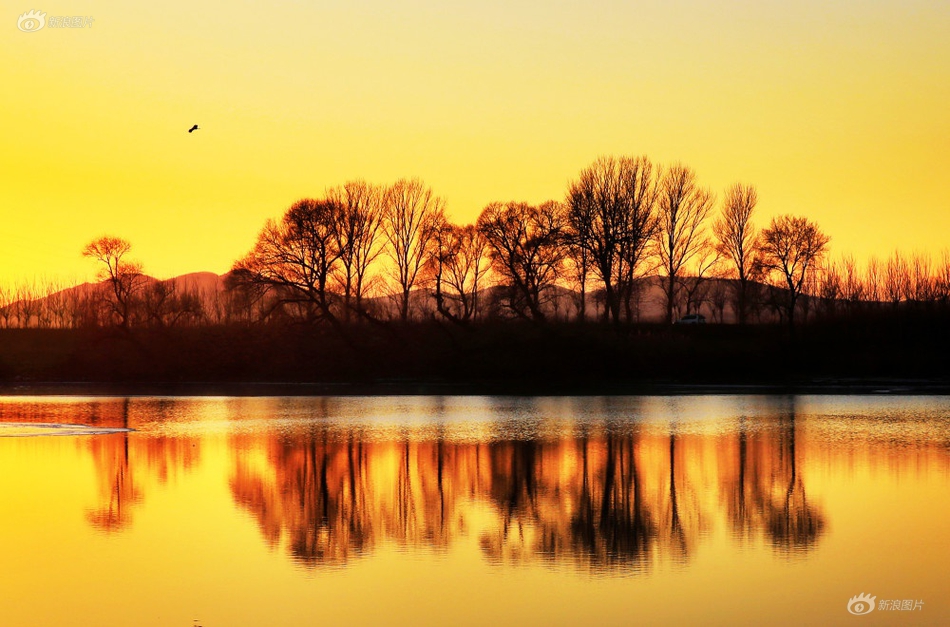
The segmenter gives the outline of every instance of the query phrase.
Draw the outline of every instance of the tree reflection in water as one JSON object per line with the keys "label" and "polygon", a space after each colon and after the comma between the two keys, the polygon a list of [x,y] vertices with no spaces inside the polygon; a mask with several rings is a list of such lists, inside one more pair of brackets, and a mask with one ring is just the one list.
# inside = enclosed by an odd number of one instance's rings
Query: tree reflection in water
{"label": "tree reflection in water", "polygon": [[[75,438],[76,446],[89,452],[93,460],[97,486],[97,503],[86,511],[86,519],[97,530],[109,533],[122,531],[132,523],[134,510],[143,502],[148,483],[166,484],[180,473],[189,471],[200,462],[200,439],[195,437],[165,437],[161,436],[139,437],[128,432],[79,437]],[[17,423],[77,424],[109,428],[134,429],[143,412],[155,420],[169,419],[175,405],[173,400],[134,401],[128,398],[114,399],[103,398],[74,404],[55,401],[0,404],[0,421]]]}
{"label": "tree reflection in water", "polygon": [[[444,420],[425,418],[382,433],[367,421],[334,422],[330,405],[308,406],[306,417],[291,428],[236,429],[227,442],[233,462],[229,484],[233,500],[255,519],[267,544],[308,568],[340,565],[387,545],[402,549],[448,551],[462,538],[470,538],[489,562],[511,564],[539,562],[593,572],[645,572],[662,565],[688,564],[706,536],[712,520],[722,519],[737,542],[771,544],[781,556],[806,553],[818,543],[827,525],[821,508],[808,500],[802,460],[805,453],[793,402],[789,398],[756,419],[741,419],[723,434],[693,433],[673,420],[656,423],[614,418],[598,421],[553,421],[534,420],[531,429],[520,430],[487,423],[462,438]],[[87,512],[88,522],[101,531],[114,532],[127,528],[152,485],[163,483],[200,462],[201,436],[165,435],[160,431],[78,438],[75,444],[91,453],[98,479],[98,503]],[[175,421],[176,401],[110,401],[84,403],[74,420],[93,425],[127,427],[146,416],[155,424]],[[21,411],[7,404],[0,419],[19,422],[67,421],[27,403]],[[623,415],[618,407],[604,407],[603,416]]]}
{"label": "tree reflection in water", "polygon": [[820,510],[808,501],[798,458],[803,453],[796,448],[797,437],[797,424],[793,398],[786,398],[775,408],[776,428],[765,430],[751,428],[748,419],[740,418],[734,454],[723,460],[728,467],[720,484],[727,516],[734,536],[742,542],[751,542],[763,536],[780,554],[789,555],[803,553],[816,544],[825,526],[825,520]]}
{"label": "tree reflection in water", "polygon": [[679,435],[674,425],[665,434],[645,432],[634,422],[625,429],[587,430],[560,438],[455,442],[429,430],[424,437],[407,429],[397,441],[364,440],[360,426],[334,430],[316,429],[292,436],[233,436],[238,450],[230,484],[235,501],[252,514],[271,547],[285,546],[295,560],[308,567],[342,565],[383,545],[445,551],[459,538],[475,533],[483,554],[490,562],[512,564],[539,561],[599,572],[641,572],[662,564],[687,564],[713,516],[724,515],[737,536],[746,541],[759,537],[785,552],[805,551],[815,545],[825,525],[820,511],[808,501],[797,457],[794,413],[790,410],[780,418],[779,427],[750,434],[743,428],[718,442],[714,455],[722,501],[718,506],[703,500],[708,463],[703,458],[704,436]]}

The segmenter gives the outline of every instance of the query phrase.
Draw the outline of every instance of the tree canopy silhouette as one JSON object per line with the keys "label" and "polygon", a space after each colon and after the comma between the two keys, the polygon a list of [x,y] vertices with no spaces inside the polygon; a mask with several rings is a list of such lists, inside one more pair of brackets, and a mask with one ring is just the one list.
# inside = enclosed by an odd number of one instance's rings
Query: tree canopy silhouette
{"label": "tree canopy silhouette", "polygon": [[389,244],[387,251],[394,264],[394,277],[397,283],[400,318],[404,321],[408,319],[410,295],[431,252],[431,241],[435,228],[444,218],[444,200],[437,195],[419,179],[401,179],[394,184],[386,191],[383,229]]}
{"label": "tree canopy silhouette", "polygon": [[660,184],[658,225],[656,232],[656,252],[663,276],[666,299],[666,317],[668,322],[673,323],[679,281],[689,264],[711,247],[711,243],[707,236],[705,223],[713,208],[714,198],[711,192],[697,185],[695,171],[683,165],[677,164],[667,170]]}
{"label": "tree canopy silhouette", "polygon": [[291,308],[309,321],[324,319],[332,322],[336,320],[331,308],[332,298],[327,288],[332,274],[342,256],[338,235],[339,217],[342,212],[341,206],[333,201],[307,198],[298,201],[291,206],[280,221],[268,220],[252,250],[232,268],[233,283],[262,288],[262,293],[271,295],[268,313]]}
{"label": "tree canopy silhouette", "polygon": [[763,257],[763,265],[766,270],[776,275],[786,288],[785,311],[790,328],[794,328],[794,317],[796,305],[807,280],[826,251],[830,238],[821,231],[817,224],[803,217],[784,215],[773,218],[769,226],[762,232],[760,241]]}
{"label": "tree canopy silhouette", "polygon": [[105,267],[99,269],[98,278],[108,283],[111,289],[108,300],[113,316],[120,327],[127,328],[131,320],[134,295],[140,290],[143,282],[142,267],[140,262],[127,260],[127,256],[132,246],[127,240],[112,236],[103,236],[87,244],[82,251],[83,256],[101,262]]}
{"label": "tree canopy silhouette", "polygon": [[564,243],[566,220],[563,208],[559,203],[551,201],[538,206],[515,202],[489,204],[478,218],[477,225],[488,241],[496,270],[504,279],[509,292],[509,306],[515,314],[538,321],[546,319],[542,306],[547,292],[554,286],[566,254]]}
{"label": "tree canopy silhouette", "polygon": [[597,275],[604,287],[606,304],[604,318],[613,317],[614,322],[620,322],[620,300],[625,295],[628,301],[633,282],[656,226],[655,208],[657,189],[653,166],[647,157],[602,157],[580,173],[579,179],[570,185],[567,198],[570,243],[586,252]]}
{"label": "tree canopy silhouette", "polygon": [[748,287],[756,272],[756,245],[757,233],[752,221],[752,215],[758,200],[755,186],[736,184],[727,189],[721,216],[713,225],[713,231],[718,242],[719,251],[731,264],[738,282],[736,292],[735,306],[737,319],[740,324],[745,324],[748,305]]}

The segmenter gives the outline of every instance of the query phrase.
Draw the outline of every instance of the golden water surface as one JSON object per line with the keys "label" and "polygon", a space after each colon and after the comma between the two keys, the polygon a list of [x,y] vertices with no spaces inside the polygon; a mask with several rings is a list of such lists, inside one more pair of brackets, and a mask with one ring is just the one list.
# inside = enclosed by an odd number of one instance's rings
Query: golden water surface
{"label": "golden water surface", "polygon": [[[0,620],[2,625],[289,625],[312,624],[573,625],[644,624],[949,625],[950,397],[829,397],[679,396],[600,398],[384,397],[354,398],[150,398],[0,397]],[[860,592],[876,597],[876,609],[863,617],[850,615],[847,602]],[[917,609],[885,610],[884,601],[912,601]]]}

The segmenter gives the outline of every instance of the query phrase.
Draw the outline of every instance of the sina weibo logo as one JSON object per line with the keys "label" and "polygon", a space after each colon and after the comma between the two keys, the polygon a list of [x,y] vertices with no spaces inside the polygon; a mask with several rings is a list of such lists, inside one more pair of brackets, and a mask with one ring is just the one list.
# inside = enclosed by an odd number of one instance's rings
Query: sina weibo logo
{"label": "sina weibo logo", "polygon": [[854,615],[864,615],[868,614],[874,610],[876,597],[862,593],[851,598],[848,603],[847,608],[848,612]]}
{"label": "sina weibo logo", "polygon": [[21,15],[18,20],[17,25],[18,29],[24,32],[34,32],[43,28],[46,24],[46,13],[35,9]]}

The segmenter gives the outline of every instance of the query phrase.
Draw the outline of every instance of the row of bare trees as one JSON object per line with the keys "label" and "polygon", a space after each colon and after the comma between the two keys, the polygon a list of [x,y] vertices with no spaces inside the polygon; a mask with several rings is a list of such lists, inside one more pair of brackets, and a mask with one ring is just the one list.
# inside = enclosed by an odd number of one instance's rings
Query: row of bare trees
{"label": "row of bare trees", "polygon": [[444,202],[419,180],[402,180],[387,188],[356,180],[329,190],[323,199],[302,199],[293,204],[280,220],[268,220],[251,251],[234,265],[229,282],[231,288],[243,290],[264,303],[265,316],[292,313],[309,321],[324,320],[335,322],[341,317],[348,319],[353,315],[367,315],[363,299],[380,277],[368,274],[384,251],[390,259],[389,272],[400,318],[408,319],[412,293],[419,283],[425,269],[437,255],[438,239],[437,232],[445,228]]}
{"label": "row of bare trees", "polygon": [[569,183],[563,202],[490,202],[472,224],[452,224],[446,213],[444,200],[419,179],[403,179],[385,187],[358,180],[326,190],[323,197],[298,200],[278,219],[267,220],[252,249],[236,263],[221,285],[203,291],[145,277],[140,263],[130,260],[130,242],[114,237],[100,237],[85,248],[82,255],[98,263],[100,284],[86,289],[0,292],[0,324],[7,326],[151,325],[204,324],[282,319],[329,323],[434,317],[462,323],[491,316],[517,317],[539,322],[552,318],[598,319],[615,324],[640,321],[644,300],[651,300],[670,324],[683,314],[705,312],[715,320],[739,322],[783,320],[792,325],[802,316],[889,303],[950,301],[950,255],[935,263],[928,256],[895,254],[884,262],[872,259],[862,273],[851,256],[832,262],[828,257],[829,239],[813,221],[801,216],[776,216],[762,229],[755,224],[758,195],[754,186],[735,184],[725,191],[720,204],[711,189],[701,186],[693,169],[681,164],[660,167],[645,156],[598,158]]}
{"label": "row of bare trees", "polygon": [[398,319],[409,319],[414,298],[433,303],[435,314],[460,323],[478,317],[484,296],[491,297],[491,310],[541,322],[557,311],[566,294],[573,297],[576,318],[588,319],[588,293],[602,296],[601,319],[617,323],[639,319],[639,301],[649,276],[659,276],[667,322],[703,305],[703,286],[711,277],[734,279],[734,309],[739,320],[745,323],[750,281],[771,281],[787,292],[786,316],[792,322],[798,301],[827,250],[828,238],[806,218],[782,216],[758,233],[751,222],[757,199],[754,187],[738,185],[728,190],[718,219],[714,193],[698,184],[694,171],[681,163],[663,168],[641,157],[600,157],[569,184],[565,200],[540,203],[494,202],[487,205],[473,225],[455,225],[447,219],[444,201],[420,180],[401,180],[386,188],[357,180],[327,191],[323,199],[303,199],[294,204],[281,219],[267,222],[252,250],[234,266],[230,284],[264,302],[266,315],[291,315],[310,321],[370,316],[365,304],[367,289],[378,294],[388,285]]}
{"label": "row of bare trees", "polygon": [[0,285],[0,328],[58,328],[115,327],[126,329],[132,326],[167,327],[247,321],[255,318],[247,304],[239,302],[239,295],[180,279],[161,281],[144,275],[141,262],[130,259],[131,244],[125,239],[107,236],[92,241],[82,251],[83,256],[92,260],[98,265],[97,284],[64,285],[54,282],[35,282],[4,290]]}

